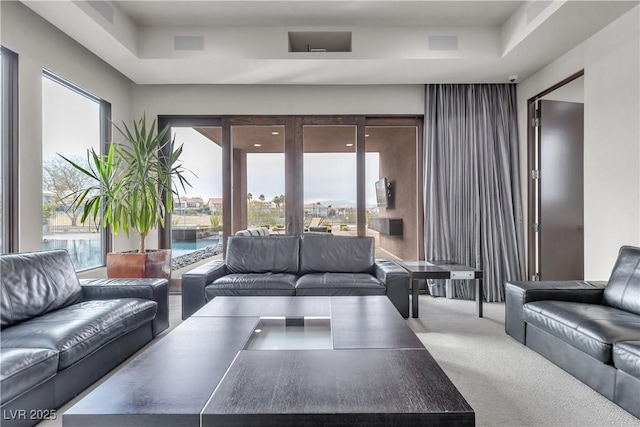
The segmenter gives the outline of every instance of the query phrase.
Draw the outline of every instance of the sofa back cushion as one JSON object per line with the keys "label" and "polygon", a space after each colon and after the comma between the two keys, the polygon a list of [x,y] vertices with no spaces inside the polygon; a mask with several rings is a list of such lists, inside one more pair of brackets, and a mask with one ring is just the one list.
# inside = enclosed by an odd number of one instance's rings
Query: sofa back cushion
{"label": "sofa back cushion", "polygon": [[0,326],[4,328],[29,319],[79,302],[82,298],[82,289],[67,250],[42,251],[41,252],[0,255],[0,262],[0,305]]}
{"label": "sofa back cushion", "polygon": [[374,239],[370,237],[337,236],[327,233],[310,233],[302,235],[300,253],[300,274],[325,272],[334,273],[373,273],[375,260],[374,249]]}
{"label": "sofa back cushion", "polygon": [[260,236],[256,237],[240,236],[236,236],[228,238],[226,257],[226,268],[231,273],[286,273],[297,274],[299,259],[299,238],[295,236]]}
{"label": "sofa back cushion", "polygon": [[623,246],[620,250],[619,255],[615,264],[610,278],[604,290],[604,301],[611,306],[629,312],[640,315],[640,248],[631,246]]}

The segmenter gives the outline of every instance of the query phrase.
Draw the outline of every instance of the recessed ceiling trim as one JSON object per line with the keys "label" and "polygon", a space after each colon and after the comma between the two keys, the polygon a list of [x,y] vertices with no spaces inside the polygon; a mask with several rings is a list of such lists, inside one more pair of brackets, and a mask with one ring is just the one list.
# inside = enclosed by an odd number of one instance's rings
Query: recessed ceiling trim
{"label": "recessed ceiling trim", "polygon": [[95,10],[110,23],[114,25],[114,11],[112,7],[106,2],[101,0],[89,0],[85,2],[88,4]]}
{"label": "recessed ceiling trim", "polygon": [[553,3],[553,1],[541,0],[537,0],[532,3],[526,10],[526,19],[528,25],[545,10],[549,6]]}

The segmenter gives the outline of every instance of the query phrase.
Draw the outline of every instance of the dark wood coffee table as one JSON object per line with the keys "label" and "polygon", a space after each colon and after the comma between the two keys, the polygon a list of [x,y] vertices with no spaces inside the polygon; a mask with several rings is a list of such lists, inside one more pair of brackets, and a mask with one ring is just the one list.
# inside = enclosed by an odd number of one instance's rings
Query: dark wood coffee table
{"label": "dark wood coffee table", "polygon": [[[217,297],[86,396],[63,415],[63,426],[211,426],[240,425],[272,426],[435,425],[474,425],[475,413],[412,331],[386,296],[362,297]],[[303,343],[303,349],[255,350],[252,344],[271,345],[265,334],[272,334],[276,346],[297,346]],[[321,335],[329,332],[329,348],[313,349],[316,341],[325,345],[327,341]],[[302,337],[289,340],[289,336],[300,333]]]}

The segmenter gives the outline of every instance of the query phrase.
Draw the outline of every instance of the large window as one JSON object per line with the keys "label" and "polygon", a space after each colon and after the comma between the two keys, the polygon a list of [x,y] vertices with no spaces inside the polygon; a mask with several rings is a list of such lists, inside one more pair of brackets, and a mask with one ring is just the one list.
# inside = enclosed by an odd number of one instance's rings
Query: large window
{"label": "large window", "polygon": [[14,252],[18,251],[17,232],[17,125],[18,116],[17,81],[17,64],[18,58],[15,53],[5,48],[0,47],[0,72],[1,100],[0,105],[1,111],[0,130],[2,141],[0,153],[0,248],[3,253]]}
{"label": "large window", "polygon": [[108,137],[106,123],[109,117],[109,104],[52,74],[44,71],[42,81],[42,124],[43,142],[42,147],[43,169],[42,215],[43,249],[67,249],[77,271],[101,266],[105,264],[106,242],[105,233],[100,225],[88,220],[84,224],[80,222],[81,210],[72,208],[73,194],[88,185],[88,178],[78,171],[59,155],[63,155],[88,168],[87,150],[92,148],[97,152],[103,152],[103,146]]}

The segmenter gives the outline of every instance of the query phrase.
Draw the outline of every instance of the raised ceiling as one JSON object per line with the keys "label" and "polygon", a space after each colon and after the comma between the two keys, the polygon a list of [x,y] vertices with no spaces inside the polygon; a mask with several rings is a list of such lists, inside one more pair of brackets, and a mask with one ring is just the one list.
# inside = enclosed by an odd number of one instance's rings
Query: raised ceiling
{"label": "raised ceiling", "polygon": [[[304,0],[282,1],[157,1],[99,1],[72,0],[28,1],[23,3],[135,82],[141,84],[398,84],[496,82],[505,83],[509,75],[518,74],[521,81],[582,42],[637,5],[638,0],[618,1],[371,1],[310,1]],[[288,52],[288,34],[292,31],[347,31],[352,33],[352,52]]]}
{"label": "raised ceiling", "polygon": [[161,25],[190,27],[195,26],[265,26],[269,27],[278,26],[309,26],[313,27],[358,26],[406,27],[413,26],[500,26],[510,17],[523,2],[519,1],[328,1],[163,1],[161,7],[152,7],[149,1],[115,1],[118,7],[124,12],[139,26],[157,26]]}

